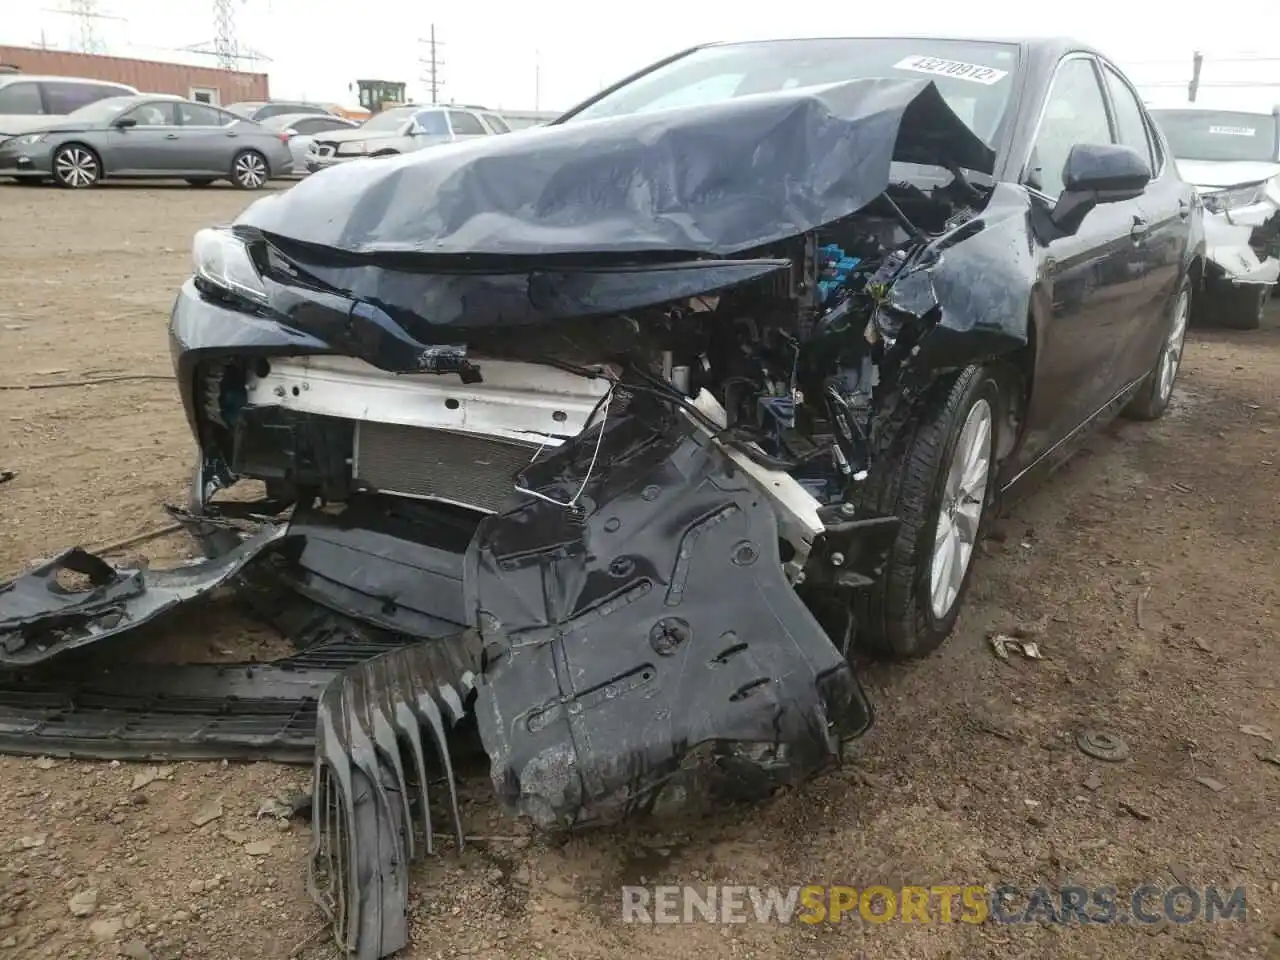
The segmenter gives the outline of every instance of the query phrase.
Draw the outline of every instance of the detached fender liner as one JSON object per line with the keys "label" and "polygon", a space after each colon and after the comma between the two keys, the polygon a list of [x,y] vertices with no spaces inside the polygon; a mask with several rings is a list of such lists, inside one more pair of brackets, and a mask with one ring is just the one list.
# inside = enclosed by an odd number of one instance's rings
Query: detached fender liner
{"label": "detached fender liner", "polygon": [[871,723],[871,708],[848,664],[784,577],[776,518],[766,494],[704,434],[679,421],[659,431],[628,415],[610,425],[594,458],[597,432],[591,431],[525,470],[520,485],[565,503],[587,481],[576,510],[540,499],[482,521],[468,556],[465,584],[489,661],[477,689],[477,721],[497,795],[506,808],[546,829],[603,824],[646,813],[692,812],[730,800],[760,798],[779,786],[804,779],[838,758],[840,740],[861,734]]}

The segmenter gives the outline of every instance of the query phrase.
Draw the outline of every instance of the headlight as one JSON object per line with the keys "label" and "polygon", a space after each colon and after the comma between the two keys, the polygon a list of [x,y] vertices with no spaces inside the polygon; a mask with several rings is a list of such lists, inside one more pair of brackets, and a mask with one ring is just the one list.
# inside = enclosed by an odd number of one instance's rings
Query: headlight
{"label": "headlight", "polygon": [[33,145],[46,140],[47,134],[41,133],[18,136],[12,141],[17,145]]}
{"label": "headlight", "polygon": [[221,289],[258,302],[267,302],[267,293],[261,277],[244,243],[225,229],[205,228],[196,233],[193,242],[193,264],[196,275],[205,281]]}
{"label": "headlight", "polygon": [[366,153],[368,149],[368,145],[363,142],[352,142],[348,143],[343,143],[339,144],[337,152],[340,154],[362,154]]}
{"label": "headlight", "polygon": [[1266,189],[1266,182],[1203,193],[1202,198],[1206,209],[1214,213],[1225,213],[1230,210],[1246,207],[1261,201],[1265,197]]}

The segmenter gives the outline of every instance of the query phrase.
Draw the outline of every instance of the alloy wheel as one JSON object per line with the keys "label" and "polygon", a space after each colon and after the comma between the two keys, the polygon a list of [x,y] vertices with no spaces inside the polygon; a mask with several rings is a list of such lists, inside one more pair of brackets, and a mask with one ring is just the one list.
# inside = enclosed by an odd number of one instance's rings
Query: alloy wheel
{"label": "alloy wheel", "polygon": [[1158,388],[1160,400],[1164,402],[1170,397],[1183,354],[1189,311],[1189,298],[1185,290],[1179,297],[1176,304],[1170,330],[1160,356],[1158,371]]}
{"label": "alloy wheel", "polygon": [[956,443],[946,477],[936,529],[931,567],[930,590],[932,612],[935,618],[944,620],[956,603],[976,546],[981,520],[986,504],[993,449],[993,424],[992,407],[986,399],[979,399],[969,411]]}
{"label": "alloy wheel", "polygon": [[85,188],[93,185],[99,179],[99,167],[97,159],[92,152],[82,147],[70,146],[58,151],[54,161],[54,172],[60,182],[70,188]]}
{"label": "alloy wheel", "polygon": [[252,153],[245,153],[236,158],[234,169],[234,175],[238,184],[247,189],[258,189],[267,182],[267,170],[265,162],[259,155]]}

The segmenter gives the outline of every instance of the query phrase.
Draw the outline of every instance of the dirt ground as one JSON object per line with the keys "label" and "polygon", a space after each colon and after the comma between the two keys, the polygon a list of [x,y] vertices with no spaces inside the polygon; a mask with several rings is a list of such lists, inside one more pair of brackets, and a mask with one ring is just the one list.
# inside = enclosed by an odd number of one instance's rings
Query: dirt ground
{"label": "dirt ground", "polygon": [[[765,805],[674,829],[616,832],[551,843],[502,819],[481,781],[467,786],[468,849],[418,866],[412,879],[414,958],[488,957],[983,958],[1243,958],[1280,950],[1280,765],[1262,759],[1280,742],[1277,543],[1280,535],[1280,329],[1251,333],[1193,332],[1174,408],[1158,425],[1118,424],[996,526],[957,632],[939,654],[912,666],[873,666],[866,677],[878,720],[841,769]],[[166,524],[163,502],[181,502],[194,452],[169,374],[165,320],[196,228],[233,217],[250,198],[230,189],[107,187],[84,194],[0,185],[0,467],[18,471],[0,490],[0,578],[74,543],[96,548]],[[255,816],[265,797],[310,783],[309,769],[188,763],[148,773],[144,766],[0,758],[0,957],[315,958],[333,955],[304,887],[308,829]],[[620,884],[996,884],[1019,885],[1244,885],[1247,922],[1093,926],[846,922],[838,926],[698,925],[643,927],[620,922]],[[154,642],[217,651],[241,644],[249,626],[224,602],[170,622]],[[1122,736],[1132,754],[1126,763],[1102,763],[1077,749],[1076,733],[1094,726]],[[995,658],[987,631],[1033,630],[1046,659]],[[165,563],[191,552],[180,534],[124,551]],[[211,805],[221,815],[201,828],[192,822]],[[158,378],[74,385],[127,374]],[[162,776],[135,791],[135,777]]]}

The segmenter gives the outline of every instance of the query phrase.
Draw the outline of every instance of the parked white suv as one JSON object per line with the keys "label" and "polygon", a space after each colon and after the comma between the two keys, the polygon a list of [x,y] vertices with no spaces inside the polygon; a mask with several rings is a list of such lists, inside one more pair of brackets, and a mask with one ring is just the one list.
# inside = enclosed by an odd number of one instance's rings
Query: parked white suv
{"label": "parked white suv", "polygon": [[44,127],[82,107],[109,97],[137,95],[139,90],[126,84],[76,77],[15,74],[0,74],[0,139],[18,135],[39,127]]}
{"label": "parked white suv", "polygon": [[1267,303],[1280,277],[1280,108],[1267,112],[1185,105],[1176,109],[1151,110],[1151,115],[1163,128],[1183,179],[1194,185],[1205,207],[1207,297],[1201,303],[1207,317],[1227,327],[1255,330],[1261,323]]}
{"label": "parked white suv", "polygon": [[510,132],[508,125],[493,110],[455,105],[404,105],[383,110],[355,129],[318,134],[307,153],[306,170],[313,172],[340,163],[364,157],[382,157],[417,151],[426,147],[473,137],[495,135]]}

